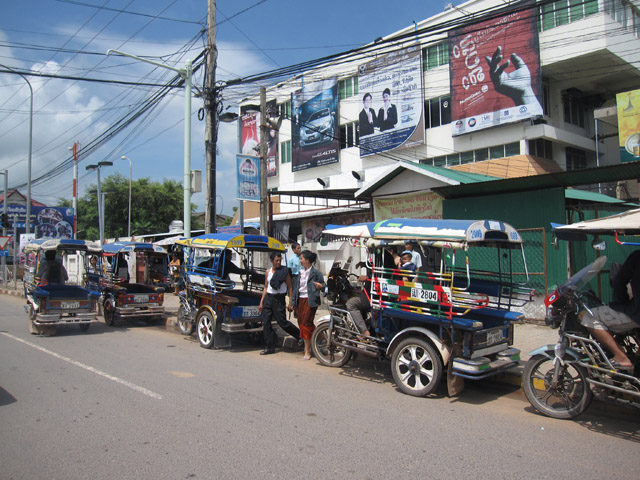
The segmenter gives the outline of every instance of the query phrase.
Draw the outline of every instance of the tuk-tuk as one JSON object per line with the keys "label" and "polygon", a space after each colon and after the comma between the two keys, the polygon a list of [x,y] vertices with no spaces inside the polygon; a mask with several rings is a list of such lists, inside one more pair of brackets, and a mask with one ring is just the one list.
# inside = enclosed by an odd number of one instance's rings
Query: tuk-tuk
{"label": "tuk-tuk", "polygon": [[[348,362],[354,352],[375,357],[391,359],[393,378],[403,392],[416,396],[424,396],[434,391],[445,373],[450,394],[461,392],[465,379],[483,379],[519,364],[520,351],[513,347],[513,323],[524,318],[523,314],[513,310],[531,300],[534,291],[527,286],[529,281],[521,236],[513,227],[503,222],[490,220],[454,220],[390,219],[385,221],[332,228],[328,225],[324,235],[351,240],[344,247],[362,250],[353,254],[338,253],[350,267],[335,264],[329,275],[328,284],[341,287],[343,302],[345,288],[349,289],[349,276],[367,275],[365,292],[371,311],[366,335],[357,326],[348,302],[329,305],[330,316],[320,320],[312,339],[312,348],[319,361],[326,366],[341,366]],[[407,239],[421,256],[421,267],[417,269],[413,261],[402,266],[394,259],[404,251]],[[353,273],[353,258],[367,258],[357,271]],[[348,292],[347,300],[358,293]]]}
{"label": "tuk-tuk", "polygon": [[169,284],[167,254],[163,248],[150,243],[130,242],[114,242],[103,245],[103,259],[104,271],[101,282],[102,290],[102,304],[104,320],[107,325],[114,325],[117,320],[130,318],[141,318],[149,322],[153,322],[163,316],[164,286]]}
{"label": "tuk-tuk", "polygon": [[263,331],[262,317],[258,310],[264,286],[265,269],[256,267],[256,253],[284,252],[285,248],[281,242],[268,236],[239,234],[208,234],[196,237],[181,239],[175,243],[184,247],[185,261],[183,270],[185,291],[180,292],[180,305],[178,313],[178,324],[182,334],[189,335],[196,329],[200,345],[205,348],[219,348],[231,346],[231,333],[245,333],[256,334]]}
{"label": "tuk-tuk", "polygon": [[93,268],[88,259],[94,258],[98,261],[101,251],[98,243],[81,240],[65,239],[37,239],[27,244],[24,250],[27,255],[31,253],[35,256],[35,264],[25,274],[24,281],[25,295],[27,303],[25,309],[28,314],[30,333],[35,334],[55,334],[58,325],[67,324],[77,324],[82,331],[87,330],[92,322],[97,322],[97,303],[101,293],[89,284],[88,278]]}

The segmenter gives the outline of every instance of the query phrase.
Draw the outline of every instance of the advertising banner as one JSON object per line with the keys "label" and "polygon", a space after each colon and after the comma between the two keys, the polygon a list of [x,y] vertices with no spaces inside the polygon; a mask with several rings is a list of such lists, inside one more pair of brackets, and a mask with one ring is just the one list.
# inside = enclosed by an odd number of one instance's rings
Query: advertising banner
{"label": "advertising banner", "polygon": [[626,162],[640,160],[640,90],[633,90],[616,95],[619,134],[620,162]]}
{"label": "advertising banner", "polygon": [[362,102],[359,118],[360,156],[362,157],[403,147],[409,147],[424,143],[424,126],[423,111],[421,49],[416,46],[391,53],[359,67],[358,84]]}
{"label": "advertising banner", "polygon": [[311,83],[292,93],[292,172],[339,162],[339,127],[337,82],[335,78]]}
{"label": "advertising banner", "polygon": [[425,192],[421,193],[409,194],[389,196],[374,198],[374,213],[376,221],[394,218],[442,219],[443,209],[442,197],[436,193],[430,192]]}
{"label": "advertising banner", "polygon": [[241,155],[236,155],[237,173],[237,197],[239,200],[260,201],[260,158],[255,156]]}
{"label": "advertising banner", "polygon": [[[245,155],[255,156],[260,154],[260,120],[261,116],[260,112],[253,111],[242,114],[242,154]],[[270,128],[267,137],[267,156],[266,160],[267,170],[267,177],[277,176],[278,140],[278,131]],[[267,116],[271,118],[277,118],[279,114],[276,101],[275,99],[267,102]]]}
{"label": "advertising banner", "polygon": [[536,9],[519,12],[510,12],[491,20],[463,27],[449,32],[451,98],[452,108],[452,135],[460,135],[503,124],[519,121],[543,114],[541,105],[542,89]]}
{"label": "advertising banner", "polygon": [[[31,221],[30,230],[35,233],[35,238],[62,239],[66,239],[73,238],[73,229],[74,209],[69,207],[43,207],[31,206]],[[19,231],[24,233],[26,224],[26,205],[15,205],[7,204],[7,214],[9,219],[12,223],[16,222]]]}

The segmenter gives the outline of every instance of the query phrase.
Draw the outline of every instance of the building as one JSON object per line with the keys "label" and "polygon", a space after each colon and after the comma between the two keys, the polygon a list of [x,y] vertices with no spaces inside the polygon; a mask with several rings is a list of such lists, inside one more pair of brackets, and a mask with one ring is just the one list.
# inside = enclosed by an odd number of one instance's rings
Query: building
{"label": "building", "polygon": [[[621,163],[615,112],[616,95],[640,88],[640,2],[622,0],[530,1],[472,0],[456,6],[450,4],[442,13],[380,38],[376,42],[282,82],[267,91],[267,100],[285,117],[279,130],[277,154],[270,154],[268,185],[275,212],[275,234],[294,239],[332,215],[321,211],[326,207],[340,207],[359,216],[379,219],[387,210],[379,207],[380,202],[407,203],[406,211],[422,217],[427,210],[441,216],[443,196],[434,193],[433,188],[458,185],[457,179],[437,173],[440,168],[463,170],[479,174],[507,178],[616,166]],[[623,191],[627,199],[637,199],[637,170],[631,169],[621,178],[619,172],[605,177],[611,181],[579,186],[612,196]],[[244,116],[242,140],[243,151],[251,151],[258,137],[249,127],[253,118]],[[435,167],[428,171],[396,170],[400,161]],[[389,116],[383,114],[385,90],[390,98]],[[245,106],[259,103],[257,96],[244,100]],[[569,180],[565,186],[577,186]]]}

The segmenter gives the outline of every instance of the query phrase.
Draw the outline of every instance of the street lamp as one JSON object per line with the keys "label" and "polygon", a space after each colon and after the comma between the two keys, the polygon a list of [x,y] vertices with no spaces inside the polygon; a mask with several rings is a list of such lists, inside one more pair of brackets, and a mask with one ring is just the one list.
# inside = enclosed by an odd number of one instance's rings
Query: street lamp
{"label": "street lamp", "polygon": [[28,84],[30,91],[30,106],[29,129],[28,157],[27,172],[27,196],[26,215],[25,230],[27,234],[30,233],[31,198],[31,179],[32,157],[32,136],[33,114],[33,90],[31,85],[27,78],[21,73],[5,65],[0,64],[3,67],[21,76]]}
{"label": "street lamp", "polygon": [[123,155],[121,159],[129,161],[129,192],[128,215],[128,236],[131,241],[131,209],[132,187],[132,164],[131,159]]}
{"label": "street lamp", "polygon": [[102,203],[101,193],[101,189],[100,168],[108,166],[112,166],[114,162],[106,161],[101,161],[96,165],[94,164],[86,166],[86,170],[97,170],[97,189],[98,205],[99,227],[100,245],[104,244],[104,223]]}
{"label": "street lamp", "polygon": [[177,68],[134,55],[113,49],[109,49],[106,53],[110,55],[113,53],[131,58],[163,68],[171,70],[179,74],[185,80],[185,111],[184,154],[183,211],[184,237],[191,237],[191,136],[191,88],[192,64],[191,60],[186,60],[184,68]]}

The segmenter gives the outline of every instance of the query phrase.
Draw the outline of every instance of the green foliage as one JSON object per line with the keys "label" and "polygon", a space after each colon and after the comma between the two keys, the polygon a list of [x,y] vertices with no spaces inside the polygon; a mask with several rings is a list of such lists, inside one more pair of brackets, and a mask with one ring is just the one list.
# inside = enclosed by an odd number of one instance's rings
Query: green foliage
{"label": "green foliage", "polygon": [[[131,196],[131,233],[135,236],[153,233],[167,232],[171,221],[183,218],[183,188],[181,182],[165,179],[161,182],[151,181],[148,177],[132,181]],[[129,179],[120,174],[114,174],[102,180],[101,192],[105,193],[105,238],[117,238],[128,237]],[[99,230],[96,183],[87,188],[87,193],[82,197],[78,199],[78,238],[93,239],[99,239]],[[59,206],[71,206],[71,200],[62,200]],[[203,228],[192,220],[192,229]],[[191,208],[192,214],[196,206],[192,204]]]}

